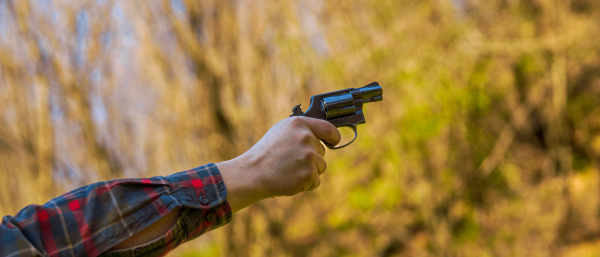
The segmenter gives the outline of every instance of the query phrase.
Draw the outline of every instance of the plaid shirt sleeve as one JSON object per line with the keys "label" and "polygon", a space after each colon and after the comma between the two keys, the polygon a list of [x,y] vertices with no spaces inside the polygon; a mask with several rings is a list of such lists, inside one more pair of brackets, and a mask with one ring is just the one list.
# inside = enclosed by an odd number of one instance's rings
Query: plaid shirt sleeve
{"label": "plaid shirt sleeve", "polygon": [[[123,179],[96,183],[74,190],[56,198],[43,205],[30,205],[21,210],[16,216],[4,216],[0,227],[0,256],[97,256],[101,254],[111,256],[162,256],[180,244],[204,233],[228,223],[232,217],[231,209],[226,200],[226,188],[216,164],[210,164],[164,177],[160,176],[147,179]],[[140,231],[167,214],[178,206],[184,207],[181,215],[176,224],[164,235],[144,245],[131,249],[107,252],[112,247]]]}

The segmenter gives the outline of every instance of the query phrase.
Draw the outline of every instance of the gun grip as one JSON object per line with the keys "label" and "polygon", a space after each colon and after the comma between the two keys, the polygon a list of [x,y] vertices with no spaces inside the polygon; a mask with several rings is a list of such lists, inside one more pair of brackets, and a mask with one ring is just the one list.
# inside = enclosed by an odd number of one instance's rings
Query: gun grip
{"label": "gun grip", "polygon": [[339,127],[348,127],[352,129],[354,131],[355,135],[353,139],[349,142],[341,146],[337,146],[337,147],[330,144],[325,141],[322,141],[325,145],[328,148],[333,150],[338,149],[344,148],[345,147],[349,145],[356,140],[357,136],[357,133],[356,126],[352,125],[344,125]]}

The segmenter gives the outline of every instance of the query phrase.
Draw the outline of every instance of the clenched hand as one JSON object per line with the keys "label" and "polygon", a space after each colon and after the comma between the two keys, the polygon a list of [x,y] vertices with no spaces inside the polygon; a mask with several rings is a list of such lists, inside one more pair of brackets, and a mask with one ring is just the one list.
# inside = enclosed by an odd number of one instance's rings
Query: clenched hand
{"label": "clenched hand", "polygon": [[320,184],[320,175],[326,170],[326,163],[324,159],[325,149],[319,140],[323,140],[334,145],[339,143],[341,136],[337,129],[329,122],[317,119],[302,117],[290,117],[276,124],[249,150],[235,159],[217,164],[226,185],[228,194],[227,199],[234,212],[262,199],[280,196],[290,196],[305,191],[315,190]]}

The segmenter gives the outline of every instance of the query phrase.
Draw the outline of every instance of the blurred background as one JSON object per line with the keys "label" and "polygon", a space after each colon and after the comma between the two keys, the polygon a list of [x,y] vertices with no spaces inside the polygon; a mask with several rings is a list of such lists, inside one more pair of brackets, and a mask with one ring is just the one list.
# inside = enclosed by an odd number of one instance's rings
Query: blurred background
{"label": "blurred background", "polygon": [[301,102],[306,110],[312,95],[379,82],[383,87],[384,101],[365,106],[366,125],[360,125],[358,139],[349,147],[327,153],[328,169],[318,190],[293,197],[266,200],[235,214],[231,224],[180,247],[170,256],[600,256],[600,59],[600,2],[593,0],[471,0],[233,1],[203,0],[127,1],[1,0],[0,11],[0,215],[12,215],[30,203],[41,204],[71,189],[102,180],[163,175],[233,158],[251,147],[272,125],[290,115],[292,107]]}

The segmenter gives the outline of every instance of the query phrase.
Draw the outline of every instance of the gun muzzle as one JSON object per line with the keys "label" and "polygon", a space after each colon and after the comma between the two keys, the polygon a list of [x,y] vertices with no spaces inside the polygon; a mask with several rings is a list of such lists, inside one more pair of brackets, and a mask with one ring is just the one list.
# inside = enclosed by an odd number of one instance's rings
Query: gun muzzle
{"label": "gun muzzle", "polygon": [[382,92],[382,88],[377,83],[373,83],[366,86],[339,94],[327,97],[321,98],[321,111],[326,115],[327,119],[331,119],[354,114],[356,113],[356,107],[365,103],[383,101]]}
{"label": "gun muzzle", "polygon": [[383,99],[382,93],[382,89],[380,85],[376,83],[372,83],[372,84],[356,89],[360,91],[360,95],[364,103],[376,102],[384,100]]}

